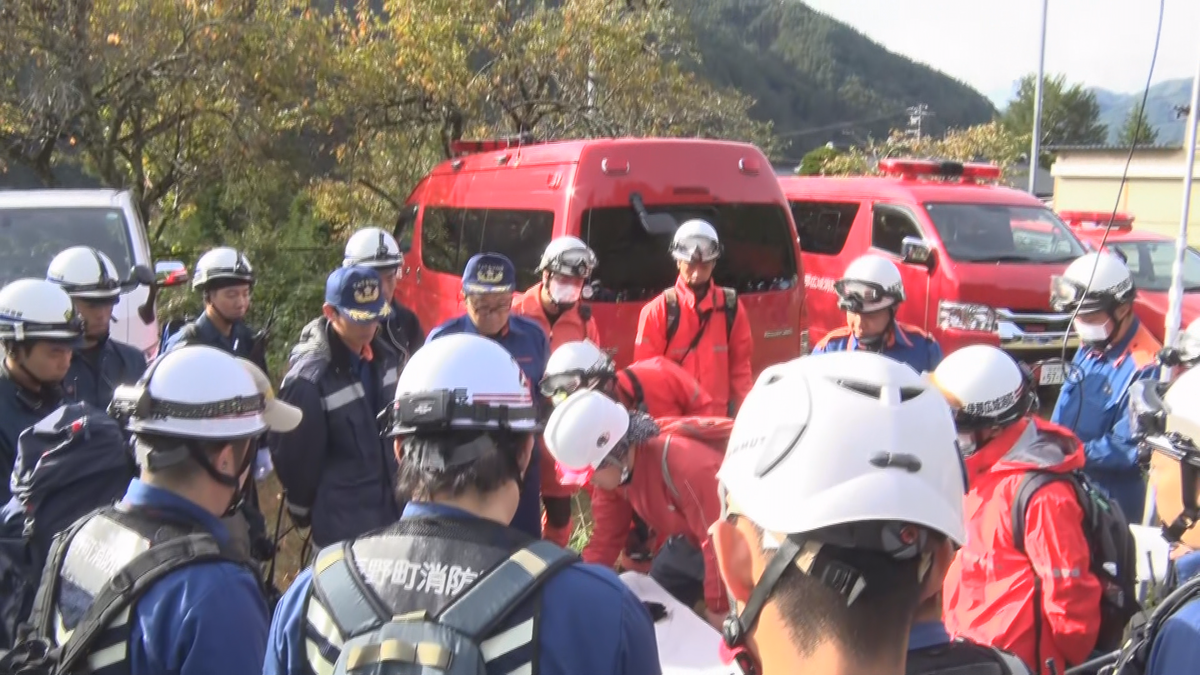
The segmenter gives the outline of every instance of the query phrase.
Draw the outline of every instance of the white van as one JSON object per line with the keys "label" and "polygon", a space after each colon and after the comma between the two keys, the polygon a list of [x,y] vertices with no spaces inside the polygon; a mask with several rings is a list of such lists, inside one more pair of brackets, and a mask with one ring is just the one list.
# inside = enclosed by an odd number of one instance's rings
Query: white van
{"label": "white van", "polygon": [[50,261],[56,254],[69,247],[82,245],[99,249],[111,258],[120,273],[143,282],[122,298],[114,310],[111,337],[142,350],[148,361],[157,356],[160,334],[154,310],[154,297],[158,288],[178,285],[187,281],[186,269],[181,262],[164,262],[152,265],[147,233],[129,192],[106,189],[63,189],[59,190],[0,190],[0,287],[18,278],[45,278]]}

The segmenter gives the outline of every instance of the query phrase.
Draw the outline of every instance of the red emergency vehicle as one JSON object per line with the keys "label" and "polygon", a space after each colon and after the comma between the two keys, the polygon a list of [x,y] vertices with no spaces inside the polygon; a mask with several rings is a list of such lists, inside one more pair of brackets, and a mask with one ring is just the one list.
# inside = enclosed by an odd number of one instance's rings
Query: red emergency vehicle
{"label": "red emergency vehicle", "polygon": [[[1160,343],[1164,338],[1169,289],[1171,284],[1176,252],[1175,239],[1147,230],[1133,229],[1134,217],[1130,214],[1106,212],[1064,211],[1058,214],[1091,250],[1098,249],[1104,236],[1106,226],[1111,218],[1112,224],[1104,249],[1116,252],[1125,260],[1138,291],[1134,306],[1136,314]],[[1200,315],[1200,253],[1189,247],[1185,253],[1183,310],[1181,327],[1185,328]]]}
{"label": "red emergency vehicle", "polygon": [[[947,354],[972,343],[1000,346],[1027,363],[1060,356],[1070,316],[1052,312],[1049,305],[1051,279],[1086,250],[1074,235],[1039,199],[1017,190],[986,183],[1000,178],[1000,169],[994,165],[886,158],[878,163],[883,176],[839,177],[780,177],[799,232],[808,298],[808,319],[814,345],[826,332],[846,324],[833,287],[851,261],[867,252],[886,256],[896,263],[903,277],[907,299],[899,308],[898,319],[933,334]],[[1040,369],[1041,385],[1062,384],[1062,364],[1049,364]],[[1068,344],[1068,359],[1079,342],[1073,336]]]}
{"label": "red emergency vehicle", "polygon": [[437,165],[413,190],[395,230],[406,260],[396,297],[416,312],[427,329],[465,311],[460,298],[461,274],[469,257],[481,251],[501,252],[515,262],[521,291],[539,281],[534,271],[548,242],[558,235],[574,235],[586,241],[600,261],[584,294],[599,327],[601,344],[621,368],[630,361],[641,306],[674,283],[678,270],[667,249],[677,225],[693,217],[710,221],[718,231],[725,252],[714,273],[716,283],[738,290],[755,337],[754,370],[799,356],[804,289],[800,284],[800,252],[790,211],[768,159],[753,145],[715,140],[627,138],[535,143],[528,138],[456,142],[453,158]]}

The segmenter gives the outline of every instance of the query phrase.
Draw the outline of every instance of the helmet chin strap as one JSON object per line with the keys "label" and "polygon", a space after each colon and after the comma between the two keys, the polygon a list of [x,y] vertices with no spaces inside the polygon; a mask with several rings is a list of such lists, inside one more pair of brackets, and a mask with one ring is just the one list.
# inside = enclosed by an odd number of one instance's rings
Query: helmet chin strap
{"label": "helmet chin strap", "polygon": [[875,336],[864,336],[857,339],[859,345],[863,347],[865,351],[877,353],[881,353],[886,345],[886,337],[895,329],[896,321],[896,306],[894,305],[888,308],[889,314],[889,319],[883,330]]}

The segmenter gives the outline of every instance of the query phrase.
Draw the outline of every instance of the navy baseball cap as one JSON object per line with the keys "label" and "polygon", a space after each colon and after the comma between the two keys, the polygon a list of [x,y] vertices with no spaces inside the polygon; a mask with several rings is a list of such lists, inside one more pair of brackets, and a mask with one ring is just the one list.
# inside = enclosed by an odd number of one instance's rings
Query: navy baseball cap
{"label": "navy baseball cap", "polygon": [[346,318],[356,323],[364,324],[378,321],[387,314],[388,299],[383,296],[380,277],[374,269],[362,266],[339,267],[331,273],[327,279],[325,291],[325,303],[334,306]]}
{"label": "navy baseball cap", "polygon": [[462,277],[462,290],[464,294],[501,293],[506,292],[510,293],[515,290],[516,278],[514,264],[506,257],[497,253],[481,253],[471,257],[467,264]]}

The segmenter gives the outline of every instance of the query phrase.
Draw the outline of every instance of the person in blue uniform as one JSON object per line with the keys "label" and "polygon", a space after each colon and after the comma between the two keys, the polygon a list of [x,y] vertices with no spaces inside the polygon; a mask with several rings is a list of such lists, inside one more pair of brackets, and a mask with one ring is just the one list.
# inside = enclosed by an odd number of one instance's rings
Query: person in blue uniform
{"label": "person in blue uniform", "polygon": [[145,356],[136,348],[111,338],[110,331],[114,308],[125,290],[115,266],[103,252],[89,247],[80,246],[67,249],[56,256],[49,265],[47,279],[63,288],[72,299],[76,310],[84,322],[85,331],[81,347],[75,350],[63,387],[66,398],[87,403],[101,410],[107,410],[116,386],[135,383],[146,369]]}
{"label": "person in blue uniform", "polygon": [[813,353],[862,350],[873,351],[906,364],[920,372],[932,372],[942,360],[942,350],[934,338],[917,327],[899,322],[896,318],[898,306],[905,298],[902,277],[894,263],[878,255],[868,254],[853,261],[835,287],[839,300],[839,307],[846,312],[847,326],[829,332],[813,349]]}
{"label": "person in blue uniform", "polygon": [[[419,610],[434,618],[470,589],[493,601],[497,586],[509,587],[522,577],[510,575],[515,560],[540,583],[480,638],[486,673],[497,675],[658,675],[660,671],[654,626],[643,604],[610,570],[580,562],[555,545],[508,526],[520,503],[522,476],[531,466],[540,413],[523,371],[501,345],[473,334],[455,334],[432,341],[415,354],[400,377],[395,401],[387,417],[399,464],[397,488],[409,501],[398,523],[320,552],[313,567],[300,573],[281,601],[271,626],[263,675],[321,675],[347,666],[346,660],[362,659],[347,647],[354,638],[376,641],[376,625],[412,621]],[[377,599],[373,612],[379,623],[343,621],[347,609],[362,620],[365,593]],[[547,550],[565,563],[545,566]]]}
{"label": "person in blue uniform", "polygon": [[[543,376],[550,354],[548,336],[533,319],[511,313],[512,295],[516,288],[516,273],[513,263],[503,255],[495,253],[479,253],[469,260],[462,276],[462,291],[467,313],[448,321],[430,331],[427,342],[452,334],[467,333],[482,335],[498,342],[512,355],[524,372],[543,418],[549,415],[549,407],[534,389]],[[553,471],[554,467],[543,467],[539,451],[535,453],[522,485],[521,502],[511,525],[535,537],[541,537],[540,471]]]}
{"label": "person in blue uniform", "polygon": [[[70,645],[71,634],[86,631],[83,620],[109,581],[120,573],[134,575],[132,564],[147,550],[167,546],[182,536],[200,537],[190,546],[193,553],[211,546],[220,557],[182,563],[146,587],[127,580],[135,599],[126,618],[112,619],[85,655],[86,671],[98,674],[164,675],[259,674],[267,643],[268,611],[255,573],[230,549],[230,535],[219,518],[234,507],[253,460],[255,439],[269,428],[288,429],[299,423],[299,411],[272,398],[266,376],[254,365],[207,346],[187,346],[162,356],[136,385],[118,387],[111,409],[133,435],[141,471],[140,478],[132,481],[122,501],[73,526],[56,544],[46,571],[56,589],[46,611],[36,608],[32,620],[37,635],[54,646]],[[171,555],[160,552],[162,559],[183,562],[177,551]]]}
{"label": "person in blue uniform", "polygon": [[9,480],[17,454],[17,446],[19,435],[58,408],[63,401],[62,383],[69,370],[73,351],[82,342],[83,326],[71,299],[59,286],[41,279],[19,279],[0,289],[0,343],[4,354],[0,369],[0,477],[0,504],[6,504],[11,496]]}
{"label": "person in blue uniform", "polygon": [[395,298],[395,291],[400,278],[400,270],[404,262],[403,255],[394,237],[380,228],[368,227],[356,231],[349,239],[345,248],[343,266],[357,265],[374,268],[380,277],[384,297],[388,299],[388,312],[380,326],[381,331],[398,355],[402,369],[412,354],[424,344],[425,334],[415,313]]}
{"label": "person in blue uniform", "polygon": [[311,540],[320,548],[394,522],[401,515],[394,494],[395,457],[382,437],[377,415],[392,398],[400,364],[397,356],[377,328],[387,305],[378,274],[368,267],[339,267],[327,277],[323,315],[305,327],[290,357],[290,368],[280,388],[280,398],[304,411],[304,422],[293,432],[268,436],[277,474],[284,488],[286,509],[299,527],[311,527]]}
{"label": "person in blue uniform", "polygon": [[1073,326],[1082,343],[1074,357],[1050,420],[1069,429],[1085,444],[1085,473],[1117,502],[1130,522],[1141,522],[1144,509],[1146,487],[1138,461],[1137,443],[1131,436],[1129,408],[1129,389],[1136,382],[1159,377],[1157,356],[1163,347],[1139,321],[1132,308],[1136,292],[1130,272],[1120,259],[1108,253],[1089,253],[1074,261],[1052,284],[1052,305],[1056,311],[1076,313]]}

